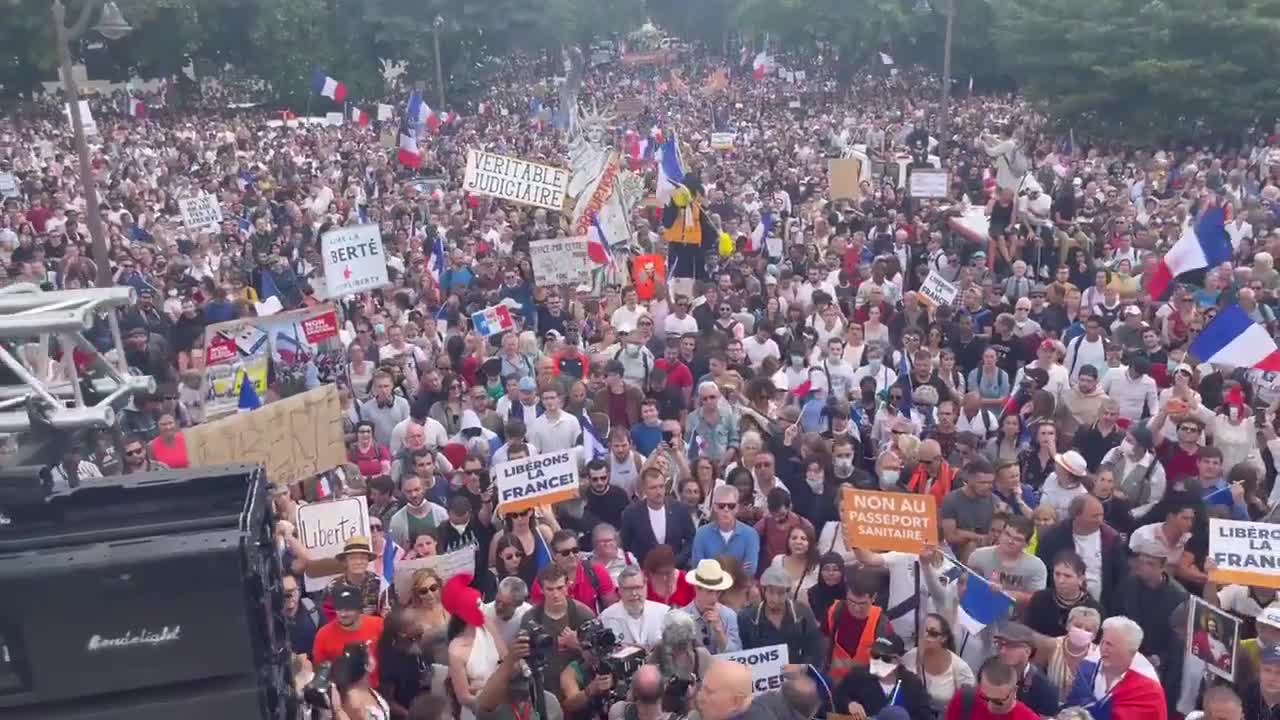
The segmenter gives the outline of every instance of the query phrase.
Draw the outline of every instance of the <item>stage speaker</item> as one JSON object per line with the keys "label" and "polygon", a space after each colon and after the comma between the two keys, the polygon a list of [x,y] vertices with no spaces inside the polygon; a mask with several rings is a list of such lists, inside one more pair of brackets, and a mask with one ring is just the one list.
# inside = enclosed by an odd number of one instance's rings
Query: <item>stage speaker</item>
{"label": "stage speaker", "polygon": [[224,706],[218,718],[285,718],[290,712],[288,640],[279,612],[280,566],[274,543],[269,488],[259,468],[246,465],[103,479],[49,498],[38,506],[7,506],[2,509],[11,521],[0,533],[0,717],[83,717],[150,716],[151,711],[189,720],[199,717],[182,704],[204,693]]}

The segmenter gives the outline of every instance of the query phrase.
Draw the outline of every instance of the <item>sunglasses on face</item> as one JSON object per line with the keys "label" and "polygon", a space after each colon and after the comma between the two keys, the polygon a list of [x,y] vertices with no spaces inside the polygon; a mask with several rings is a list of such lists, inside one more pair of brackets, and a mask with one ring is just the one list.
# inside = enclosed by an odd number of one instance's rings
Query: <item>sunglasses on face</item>
{"label": "sunglasses on face", "polygon": [[383,530],[383,526],[381,525],[372,525],[370,526],[371,532],[382,532]]}
{"label": "sunglasses on face", "polygon": [[501,560],[508,562],[519,561],[523,559],[523,556],[517,553],[506,553],[501,556]]}
{"label": "sunglasses on face", "polygon": [[424,586],[416,589],[417,595],[426,595],[437,592],[441,587],[437,584],[432,584],[434,585]]}
{"label": "sunglasses on face", "polygon": [[890,663],[897,662],[898,656],[891,654],[881,653],[873,651],[869,654],[871,659]]}
{"label": "sunglasses on face", "polygon": [[929,628],[924,631],[926,636],[932,638],[941,638],[945,636],[945,633],[939,629]]}
{"label": "sunglasses on face", "polygon": [[579,547],[575,545],[570,547],[563,548],[556,550],[557,554],[563,557],[567,557],[571,556],[575,554],[579,551]]}
{"label": "sunglasses on face", "polygon": [[737,507],[737,503],[716,503],[716,508],[723,510],[735,510]]}

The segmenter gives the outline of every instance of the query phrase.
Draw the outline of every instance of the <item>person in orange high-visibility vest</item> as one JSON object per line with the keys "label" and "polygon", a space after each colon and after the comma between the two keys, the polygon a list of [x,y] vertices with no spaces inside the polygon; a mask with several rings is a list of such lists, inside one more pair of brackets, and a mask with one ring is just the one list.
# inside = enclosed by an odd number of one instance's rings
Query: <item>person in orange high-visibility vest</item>
{"label": "person in orange high-visibility vest", "polygon": [[830,648],[828,654],[828,674],[837,685],[855,665],[866,666],[870,664],[870,648],[878,636],[894,634],[887,617],[880,607],[873,604],[874,597],[879,587],[879,578],[871,573],[847,569],[846,573],[847,591],[844,599],[833,603],[828,611],[827,626],[830,630]]}
{"label": "person in orange high-visibility vest", "polygon": [[955,487],[956,469],[943,459],[941,445],[935,440],[922,441],[918,448],[916,468],[909,477],[906,486],[908,492],[919,494],[933,494],[939,507],[945,498]]}

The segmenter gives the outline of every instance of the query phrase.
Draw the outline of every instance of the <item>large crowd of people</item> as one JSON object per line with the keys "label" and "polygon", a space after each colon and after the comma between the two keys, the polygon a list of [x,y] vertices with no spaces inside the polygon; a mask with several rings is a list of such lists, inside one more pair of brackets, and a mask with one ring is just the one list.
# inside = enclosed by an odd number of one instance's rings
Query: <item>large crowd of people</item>
{"label": "large crowd of people", "polygon": [[[533,64],[512,61],[481,104],[421,133],[422,168],[404,169],[384,137],[399,125],[285,123],[254,108],[223,112],[154,108],[143,121],[98,102],[92,162],[114,282],[136,287],[140,301],[120,314],[129,367],[158,380],[157,394],[134,397],[118,437],[69,447],[50,473],[54,489],[71,490],[99,477],[189,465],[182,432],[205,420],[204,327],[250,315],[270,296],[287,310],[318,305],[319,235],[337,225],[378,223],[393,286],[336,301],[348,341],[338,382],[350,463],[325,478],[326,497],[367,496],[371,535],[351,539],[338,558],[344,570],[323,593],[302,592],[308,558],[289,523],[301,503],[324,502],[311,476],[276,480],[286,613],[301,680],[331,662],[335,716],[365,718],[657,718],[694,713],[711,720],[849,715],[855,720],[1030,718],[1081,707],[1096,720],[1206,715],[1216,720],[1280,718],[1280,606],[1274,588],[1214,583],[1208,549],[1209,518],[1274,522],[1280,376],[1204,362],[1187,347],[1219,310],[1235,304],[1273,334],[1280,295],[1280,128],[1253,128],[1246,144],[1125,147],[1057,133],[1020,98],[960,94],[949,109],[949,138],[935,138],[937,79],[907,68],[834,78],[821,58],[794,59],[785,77],[689,52],[677,69],[606,63],[588,72],[582,101],[640,108],[615,118],[615,146],[653,194],[658,167],[631,143],[680,138],[691,198],[726,245],[708,237],[694,275],[640,284],[626,277],[629,257],[668,253],[678,213],[649,201],[635,209],[630,240],[612,248],[621,282],[549,287],[533,276],[529,241],[569,235],[562,214],[461,192],[467,148],[564,166],[566,144],[555,120],[556,87]],[[0,252],[9,280],[75,290],[97,278],[77,164],[64,115],[51,111],[3,118],[4,168],[18,180],[0,215]],[[941,535],[919,555],[848,547],[838,513],[841,488],[934,495]],[[574,448],[581,459],[579,498],[515,513],[497,513],[489,470],[499,463]],[[1233,259],[1156,300],[1147,291],[1162,256],[1206,207],[1229,207]],[[1229,682],[1212,673],[1188,637],[1198,598],[1238,619],[1238,637],[1205,637],[1235,653]],[[781,644],[790,656],[781,693],[756,693],[748,670],[715,655]],[[414,573],[406,598],[393,581],[397,563],[475,547],[474,574]],[[1008,616],[971,631],[959,598],[978,581],[1013,599]],[[188,233],[179,222],[179,200],[200,192],[218,196],[225,221],[216,231]],[[862,152],[870,165],[854,199],[829,198],[828,159]],[[904,182],[938,155],[951,180],[946,198],[910,198]],[[597,639],[604,628],[645,658],[631,676],[615,677]],[[470,312],[497,304],[509,306],[515,329],[487,339],[469,328]],[[938,303],[919,291],[933,273],[959,288],[953,304]],[[736,132],[731,149],[711,146],[715,130]]]}

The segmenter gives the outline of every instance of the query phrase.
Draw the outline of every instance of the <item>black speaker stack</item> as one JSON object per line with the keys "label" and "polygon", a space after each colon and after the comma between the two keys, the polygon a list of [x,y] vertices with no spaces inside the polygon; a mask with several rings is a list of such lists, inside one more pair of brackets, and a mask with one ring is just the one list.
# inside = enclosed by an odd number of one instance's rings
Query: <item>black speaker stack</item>
{"label": "black speaker stack", "polygon": [[0,716],[8,720],[293,720],[299,712],[293,698],[289,649],[280,591],[281,568],[275,548],[270,490],[263,472],[257,466],[232,465],[95,480],[38,502],[7,503],[0,507],[6,522],[0,525]]}

